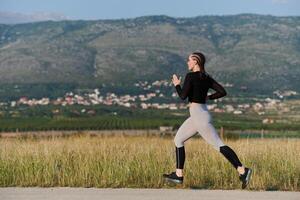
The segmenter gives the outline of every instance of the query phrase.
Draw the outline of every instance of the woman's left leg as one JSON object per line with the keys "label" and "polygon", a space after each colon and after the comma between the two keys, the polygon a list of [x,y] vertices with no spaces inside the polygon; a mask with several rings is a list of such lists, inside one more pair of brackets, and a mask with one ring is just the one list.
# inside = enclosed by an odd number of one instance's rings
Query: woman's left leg
{"label": "woman's left leg", "polygon": [[191,117],[188,117],[179,128],[174,138],[175,147],[176,155],[176,169],[177,173],[181,174],[184,167],[185,157],[185,153],[184,142],[196,134],[197,134],[197,130],[192,121]]}
{"label": "woman's left leg", "polygon": [[183,183],[183,171],[185,159],[185,153],[184,142],[190,138],[197,133],[196,127],[195,127],[193,122],[192,121],[191,117],[188,117],[179,128],[174,139],[176,155],[176,171],[169,174],[164,174],[163,177],[170,181],[177,183]]}

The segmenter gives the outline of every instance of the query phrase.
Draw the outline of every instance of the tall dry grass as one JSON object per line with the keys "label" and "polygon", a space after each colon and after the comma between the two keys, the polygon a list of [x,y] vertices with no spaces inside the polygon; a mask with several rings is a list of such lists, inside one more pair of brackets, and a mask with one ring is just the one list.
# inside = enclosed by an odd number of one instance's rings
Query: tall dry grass
{"label": "tall dry grass", "polygon": [[[42,138],[0,138],[0,187],[15,186],[39,186],[43,187],[56,186],[87,187],[129,187],[150,188],[171,187],[163,182],[161,177],[163,173],[174,171],[175,165],[175,149],[172,137],[144,136],[99,136],[79,135],[65,138],[58,137]],[[242,162],[254,170],[251,182],[247,188],[255,190],[284,190],[299,191],[300,163],[300,139],[242,139],[235,141],[223,141],[235,150]],[[185,177],[183,188],[234,189],[241,188],[237,172],[225,158],[200,138],[192,138],[185,143],[186,150]]]}

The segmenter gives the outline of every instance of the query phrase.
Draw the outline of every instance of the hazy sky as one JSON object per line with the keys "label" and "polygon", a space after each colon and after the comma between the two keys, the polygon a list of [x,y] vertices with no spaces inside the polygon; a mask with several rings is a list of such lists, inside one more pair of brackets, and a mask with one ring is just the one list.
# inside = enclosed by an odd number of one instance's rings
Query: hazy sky
{"label": "hazy sky", "polygon": [[228,15],[244,13],[265,14],[269,14],[277,16],[300,16],[300,0],[0,0],[0,11],[9,12],[17,12],[29,14],[35,12],[50,12],[59,13],[64,15],[71,19],[106,19],[129,18],[148,15],[167,15],[173,17],[189,17],[205,15]]}

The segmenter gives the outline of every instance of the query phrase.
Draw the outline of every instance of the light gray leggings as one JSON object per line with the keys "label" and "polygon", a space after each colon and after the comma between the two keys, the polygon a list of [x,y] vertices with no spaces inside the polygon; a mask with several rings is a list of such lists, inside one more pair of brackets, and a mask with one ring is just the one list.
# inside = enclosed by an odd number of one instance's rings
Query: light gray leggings
{"label": "light gray leggings", "polygon": [[193,136],[198,132],[206,142],[212,145],[215,150],[220,151],[220,147],[225,145],[220,138],[211,122],[212,118],[210,114],[206,104],[192,103],[189,108],[190,115],[179,128],[174,139],[175,145],[177,148],[184,146],[184,142]]}

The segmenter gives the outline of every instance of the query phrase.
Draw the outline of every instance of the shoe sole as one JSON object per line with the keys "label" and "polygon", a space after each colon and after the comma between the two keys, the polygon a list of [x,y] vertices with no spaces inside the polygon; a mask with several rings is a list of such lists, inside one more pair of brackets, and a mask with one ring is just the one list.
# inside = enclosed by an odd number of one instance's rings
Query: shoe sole
{"label": "shoe sole", "polygon": [[253,169],[249,169],[248,173],[246,177],[245,182],[243,182],[242,186],[242,190],[243,188],[244,190],[249,183],[251,178],[252,170]]}
{"label": "shoe sole", "polygon": [[178,184],[182,184],[184,182],[182,181],[173,179],[166,177],[164,177],[165,180],[170,182]]}

